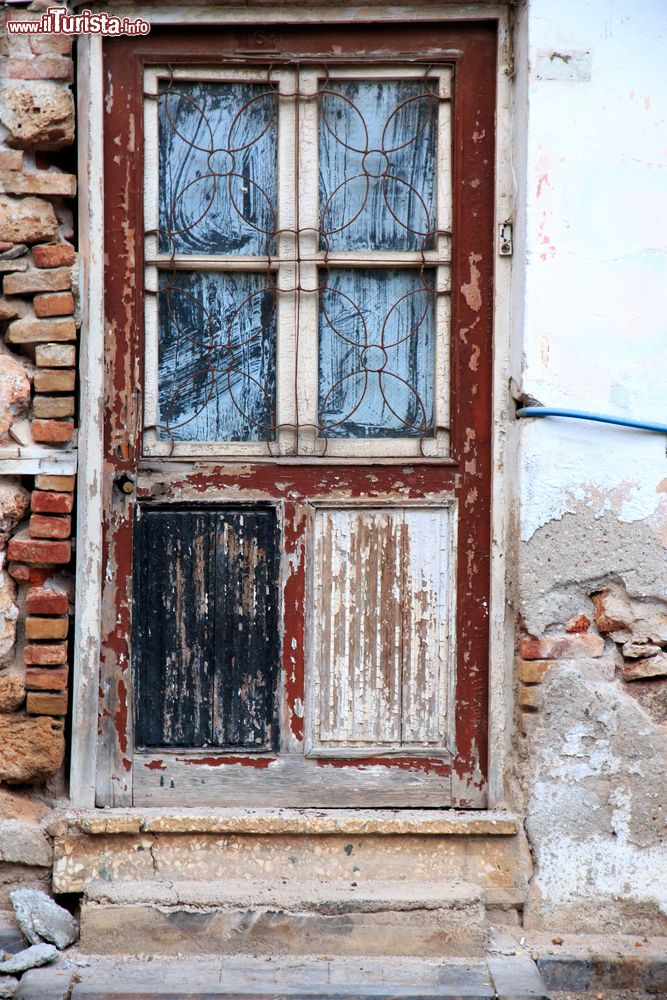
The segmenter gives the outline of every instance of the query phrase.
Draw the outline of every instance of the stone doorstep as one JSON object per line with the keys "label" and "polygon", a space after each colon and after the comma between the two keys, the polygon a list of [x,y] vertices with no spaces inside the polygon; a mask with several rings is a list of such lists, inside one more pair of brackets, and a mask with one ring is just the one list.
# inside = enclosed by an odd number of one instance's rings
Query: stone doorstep
{"label": "stone doorstep", "polygon": [[310,880],[281,885],[274,880],[228,880],[201,882],[186,880],[174,883],[95,883],[84,898],[81,915],[81,947],[84,952],[112,954],[197,954],[203,952],[226,954],[306,955],[315,953],[342,956],[385,955],[483,957],[486,947],[486,928],[483,889],[466,883],[387,881],[371,881],[357,885]]}
{"label": "stone doorstep", "polygon": [[342,1000],[458,1000],[548,1000],[548,995],[533,962],[524,957],[494,958],[487,961],[403,959],[351,959],[310,956],[302,958],[270,959],[263,956],[243,959],[201,956],[190,960],[108,960],[91,958],[86,966],[66,969],[53,968],[34,970],[24,975],[18,997],[27,1000],[91,1000],[163,999],[214,997],[230,1000]]}
{"label": "stone doorstep", "polygon": [[503,810],[455,811],[428,809],[421,810],[353,809],[241,809],[225,808],[202,811],[197,809],[106,809],[63,810],[50,821],[47,830],[53,837],[78,832],[94,836],[145,832],[156,833],[192,833],[303,834],[391,835],[404,834],[448,836],[513,836],[521,829],[521,820],[516,814]]}

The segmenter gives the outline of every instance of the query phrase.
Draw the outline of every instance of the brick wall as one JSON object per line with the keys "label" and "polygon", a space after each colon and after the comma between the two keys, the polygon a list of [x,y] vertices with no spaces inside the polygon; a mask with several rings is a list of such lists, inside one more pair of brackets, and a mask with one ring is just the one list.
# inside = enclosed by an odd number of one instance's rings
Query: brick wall
{"label": "brick wall", "polygon": [[76,195],[76,178],[72,174],[74,130],[72,39],[64,36],[10,36],[5,29],[7,18],[39,18],[40,11],[13,9],[0,14],[0,278],[3,282],[0,309],[0,563],[0,783],[21,784],[41,782],[58,771],[65,757],[64,721],[67,713],[72,601],[72,530],[74,501],[75,391],[77,324],[76,267],[70,199]]}

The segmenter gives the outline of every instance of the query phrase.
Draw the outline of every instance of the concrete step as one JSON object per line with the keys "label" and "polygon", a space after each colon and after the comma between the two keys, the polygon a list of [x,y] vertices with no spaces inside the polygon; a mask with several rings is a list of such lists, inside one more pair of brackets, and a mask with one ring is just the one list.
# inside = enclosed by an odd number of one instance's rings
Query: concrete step
{"label": "concrete step", "polygon": [[82,902],[81,947],[84,952],[103,954],[189,954],[216,953],[220,955],[442,956],[483,957],[486,946],[486,923],[483,890],[468,883],[380,880],[358,883],[311,880],[289,882],[239,880],[117,883],[90,883]]}
{"label": "concrete step", "polygon": [[307,880],[360,882],[388,879],[476,883],[487,891],[487,905],[494,905],[490,892],[500,894],[500,904],[521,907],[532,870],[521,822],[514,814],[502,811],[456,812],[442,810],[229,810],[103,810],[68,812],[57,817],[48,829],[54,838],[53,890],[57,893],[82,893],[99,878],[111,883],[146,881],[195,880],[201,883],[238,878]]}

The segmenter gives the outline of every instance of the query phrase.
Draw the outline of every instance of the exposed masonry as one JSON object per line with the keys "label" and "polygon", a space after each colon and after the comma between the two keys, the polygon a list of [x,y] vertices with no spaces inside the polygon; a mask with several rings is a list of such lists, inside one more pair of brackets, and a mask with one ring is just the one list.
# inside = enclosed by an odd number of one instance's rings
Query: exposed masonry
{"label": "exposed masonry", "polygon": [[65,755],[64,722],[68,706],[69,642],[72,591],[71,580],[75,404],[77,322],[76,315],[76,256],[73,243],[72,213],[67,201],[76,195],[76,178],[59,167],[70,158],[57,152],[73,145],[74,129],[72,38],[58,35],[8,36],[5,25],[7,17],[38,18],[40,13],[11,10],[0,15],[0,273],[3,293],[0,302],[0,567],[0,782],[11,784],[41,783],[59,770]]}

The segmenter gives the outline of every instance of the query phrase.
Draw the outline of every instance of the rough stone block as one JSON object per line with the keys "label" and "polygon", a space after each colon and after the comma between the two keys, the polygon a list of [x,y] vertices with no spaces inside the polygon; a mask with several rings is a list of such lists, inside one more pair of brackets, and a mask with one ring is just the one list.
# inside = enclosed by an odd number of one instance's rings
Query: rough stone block
{"label": "rough stone block", "polygon": [[34,440],[32,430],[32,420],[24,418],[12,423],[9,429],[9,436],[19,445],[25,447],[30,447],[34,445]]}
{"label": "rough stone block", "polygon": [[45,644],[30,644],[25,647],[24,654],[25,664],[32,665],[48,666],[52,665],[56,666],[67,663],[67,655],[68,645],[66,641],[61,643]]}
{"label": "rough stone block", "polygon": [[585,634],[572,634],[561,637],[545,637],[538,639],[526,636],[521,637],[519,644],[520,657],[527,660],[556,659],[570,659],[601,656],[604,651],[604,640],[600,636]]}
{"label": "rough stone block", "polygon": [[35,441],[45,443],[66,443],[72,441],[74,430],[74,424],[72,420],[53,420],[33,419],[32,424],[32,432]]}
{"label": "rough stone block", "polygon": [[[67,267],[47,269],[33,268],[21,274],[9,275],[5,277],[3,286],[5,294],[13,295],[18,294],[23,295],[28,294],[69,290],[71,286],[71,268]],[[24,201],[35,201],[38,199],[24,199]]]}
{"label": "rough stone block", "polygon": [[595,622],[599,631],[606,634],[622,631],[631,632],[633,619],[632,605],[624,596],[607,589],[591,595],[595,610]]}
{"label": "rough stone block", "polygon": [[71,292],[63,292],[59,293],[48,293],[34,296],[33,305],[37,317],[42,318],[46,318],[54,316],[65,316],[72,315],[74,311],[74,300]]}
{"label": "rough stone block", "polygon": [[35,563],[51,563],[59,565],[69,563],[71,556],[71,543],[67,541],[55,541],[30,539],[27,534],[21,533],[13,537],[9,542],[8,550],[9,558],[18,562]]}
{"label": "rough stone block", "polygon": [[74,263],[75,257],[75,251],[71,244],[63,242],[32,246],[32,256],[34,265],[39,268],[51,268],[65,266],[70,266]]}
{"label": "rough stone block", "polygon": [[6,171],[0,170],[0,191],[12,195],[33,195],[49,197],[74,197],[76,193],[76,179],[74,175],[52,171],[30,172]]}
{"label": "rough stone block", "polygon": [[41,691],[63,691],[67,689],[69,668],[66,666],[61,668],[55,667],[46,667],[42,668],[34,667],[30,667],[26,668],[24,681],[26,690],[30,691],[34,690]]}
{"label": "rough stone block", "polygon": [[24,680],[22,675],[12,670],[4,670],[0,672],[0,713],[8,713],[16,711],[23,703],[25,699],[25,693]]}
{"label": "rough stone block", "polygon": [[70,89],[54,82],[46,82],[29,88],[14,85],[0,89],[0,120],[9,130],[8,145],[22,149],[39,149],[44,150],[59,149],[74,142],[74,101]]}
{"label": "rough stone block", "polygon": [[4,170],[21,171],[23,166],[23,152],[19,150],[0,150],[0,169]]}
{"label": "rough stone block", "polygon": [[54,344],[49,344],[45,345],[38,345],[35,350],[35,358],[37,366],[47,368],[52,367],[56,368],[63,367],[74,367],[76,360],[76,348],[70,345]]}
{"label": "rough stone block", "polygon": [[0,574],[0,658],[7,656],[13,648],[16,638],[16,624],[18,617],[18,609],[15,603],[16,593],[16,584],[9,574],[2,570]]}
{"label": "rough stone block", "polygon": [[0,354],[0,437],[4,437],[8,432],[12,424],[24,417],[27,413],[31,395],[30,384],[25,368],[20,362],[9,354]]}
{"label": "rough stone block", "polygon": [[[73,506],[73,495],[68,493],[37,489],[33,491],[31,498],[31,507],[33,512],[67,514],[71,513]],[[66,485],[74,485],[72,481],[74,477],[61,477],[67,480]]]}
{"label": "rough stone block", "polygon": [[15,977],[7,975],[0,974],[0,998],[11,998],[15,997],[19,986],[19,981]]}
{"label": "rough stone block", "polygon": [[33,400],[33,415],[40,418],[60,418],[74,415],[75,401],[73,396],[55,396],[36,395]]}
{"label": "rough stone block", "polygon": [[19,926],[26,938],[33,944],[38,944],[43,940],[51,943],[61,950],[76,942],[79,934],[79,924],[69,911],[59,905],[45,893],[39,890],[19,889],[10,894]]}
{"label": "rough stone block", "polygon": [[53,851],[50,841],[37,823],[23,820],[11,819],[0,819],[0,861],[30,866],[51,868]]}
{"label": "rough stone block", "polygon": [[8,716],[0,715],[0,780],[10,784],[26,784],[43,780],[52,775],[59,769],[63,762],[65,747],[62,721],[44,716],[34,718],[22,713],[16,713]]}
{"label": "rough stone block", "polygon": [[12,299],[0,298],[0,321],[4,322],[26,315],[29,310],[27,303],[19,299]]}
{"label": "rough stone block", "polygon": [[31,343],[42,343],[75,341],[77,336],[75,323],[72,317],[52,319],[32,319],[27,317],[18,319],[9,324],[6,335],[7,342],[20,344]]}
{"label": "rough stone block", "polygon": [[[33,243],[51,239],[56,235],[58,226],[56,215],[53,206],[48,202],[36,197],[18,198],[2,194],[0,198],[0,239],[13,243]],[[8,290],[14,280],[25,276],[17,274],[6,276],[4,287],[5,294],[16,294]]]}
{"label": "rough stone block", "polygon": [[37,514],[35,514],[30,518],[29,527],[29,531],[32,538],[47,538],[58,539],[69,538],[71,534],[71,519],[69,516],[59,517],[54,517]]}
{"label": "rough stone block", "polygon": [[47,617],[27,616],[25,623],[25,629],[26,637],[31,640],[38,639],[50,640],[57,639],[63,639],[67,637],[69,626],[68,618],[53,618]]}
{"label": "rough stone block", "polygon": [[51,944],[39,943],[10,956],[5,962],[0,962],[0,974],[20,974],[29,969],[50,963],[57,957],[57,948]]}
{"label": "rough stone block", "polygon": [[[35,478],[35,486],[37,491],[69,492],[73,492],[75,485],[75,476],[70,476],[47,474],[38,474]],[[34,510],[41,509],[45,509],[32,507]],[[71,509],[62,511],[68,513]],[[39,497],[43,496],[40,492]]]}
{"label": "rough stone block", "polygon": [[667,652],[661,652],[656,655],[623,663],[622,676],[625,681],[632,681],[655,677],[660,677],[667,676]]}
{"label": "rough stone block", "polygon": [[16,581],[21,582],[27,582],[29,579],[29,567],[20,563],[10,562],[8,568],[9,575]]}
{"label": "rough stone block", "polygon": [[76,384],[76,372],[67,370],[38,370],[34,373],[34,388],[37,393],[66,392],[73,392]]}

